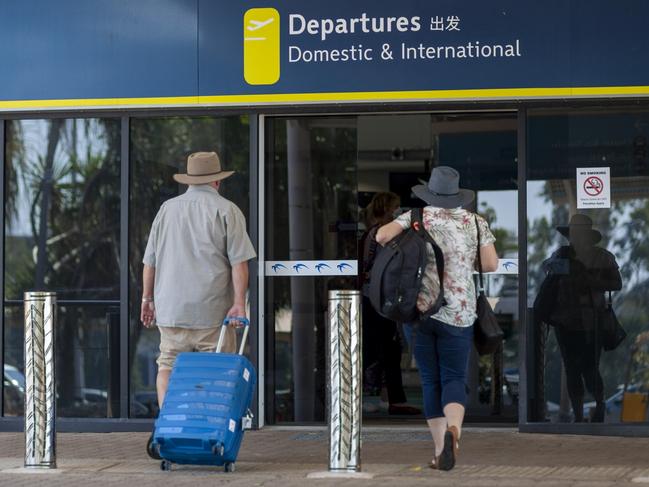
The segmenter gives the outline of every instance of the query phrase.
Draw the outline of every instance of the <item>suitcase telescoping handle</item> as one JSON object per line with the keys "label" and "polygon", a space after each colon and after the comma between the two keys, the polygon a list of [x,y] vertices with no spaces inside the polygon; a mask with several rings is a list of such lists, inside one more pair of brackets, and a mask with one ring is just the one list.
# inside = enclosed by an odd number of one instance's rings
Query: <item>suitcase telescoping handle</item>
{"label": "suitcase telescoping handle", "polygon": [[222,348],[224,337],[225,332],[227,327],[231,322],[236,321],[242,324],[244,328],[241,343],[238,354],[243,355],[244,348],[246,343],[250,325],[250,321],[244,317],[227,317],[224,321],[220,332],[219,337],[216,348],[216,353],[220,353]]}

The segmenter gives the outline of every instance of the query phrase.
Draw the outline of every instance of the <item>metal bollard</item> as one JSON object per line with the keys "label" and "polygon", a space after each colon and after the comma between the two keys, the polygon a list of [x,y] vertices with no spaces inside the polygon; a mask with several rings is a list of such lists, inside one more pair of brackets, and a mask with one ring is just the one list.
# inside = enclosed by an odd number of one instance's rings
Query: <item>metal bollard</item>
{"label": "metal bollard", "polygon": [[355,290],[337,290],[329,292],[328,298],[329,334],[328,416],[330,438],[329,453],[329,472],[359,472],[361,468],[360,454],[361,450],[362,392],[361,303],[361,293]]}
{"label": "metal bollard", "polygon": [[24,296],[25,316],[25,379],[26,383],[25,398],[24,430],[25,434],[25,456],[24,467],[29,468],[56,468],[56,456],[55,451],[56,441],[55,420],[56,416],[55,405],[55,349],[56,293],[50,292],[26,292]]}

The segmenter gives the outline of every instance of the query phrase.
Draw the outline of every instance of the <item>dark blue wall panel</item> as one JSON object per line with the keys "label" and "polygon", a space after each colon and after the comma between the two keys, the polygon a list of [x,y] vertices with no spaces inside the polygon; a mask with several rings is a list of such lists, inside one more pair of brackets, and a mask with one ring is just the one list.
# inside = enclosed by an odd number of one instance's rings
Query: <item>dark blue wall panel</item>
{"label": "dark blue wall panel", "polygon": [[[0,14],[0,61],[4,75],[0,79],[0,101],[21,100],[164,97],[300,93],[481,89],[500,88],[563,88],[578,87],[649,86],[649,63],[644,62],[649,48],[649,3],[645,0],[614,2],[607,0],[546,0],[542,2],[455,0],[374,0],[306,2],[302,0],[263,1],[197,0],[25,0],[3,2]],[[279,11],[281,30],[281,72],[279,82],[265,86],[248,86],[243,77],[243,17],[248,8],[273,7]],[[364,11],[369,17],[421,17],[422,30],[415,32],[332,34],[324,41],[315,35],[288,36],[288,17],[295,12],[310,19],[359,17]],[[522,57],[416,60],[400,60],[400,45],[461,46],[478,41],[481,45],[520,42]],[[374,50],[375,60],[362,62],[289,63],[289,45],[305,49],[342,49],[361,44]],[[430,31],[430,17],[458,16],[460,31]],[[391,44],[394,60],[379,59],[384,44]]]}
{"label": "dark blue wall panel", "polygon": [[0,59],[3,75],[0,79],[0,100],[35,99],[185,96],[196,95],[198,83],[197,46],[197,0],[24,0],[20,1],[3,1],[0,10]]}

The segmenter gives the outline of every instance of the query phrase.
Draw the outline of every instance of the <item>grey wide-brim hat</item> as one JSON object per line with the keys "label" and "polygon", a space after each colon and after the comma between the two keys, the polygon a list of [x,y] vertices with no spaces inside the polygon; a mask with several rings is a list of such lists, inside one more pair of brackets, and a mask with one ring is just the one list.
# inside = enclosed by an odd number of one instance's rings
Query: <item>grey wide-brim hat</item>
{"label": "grey wide-brim hat", "polygon": [[472,190],[462,189],[459,186],[459,173],[453,168],[446,166],[433,167],[428,185],[422,184],[412,187],[412,192],[419,198],[426,202],[428,205],[443,208],[456,208],[466,206],[474,200],[475,194]]}
{"label": "grey wide-brim hat", "polygon": [[191,185],[199,185],[221,180],[233,175],[234,171],[222,171],[219,156],[214,152],[197,152],[189,155],[187,161],[187,172],[173,175],[174,180],[182,184]]}

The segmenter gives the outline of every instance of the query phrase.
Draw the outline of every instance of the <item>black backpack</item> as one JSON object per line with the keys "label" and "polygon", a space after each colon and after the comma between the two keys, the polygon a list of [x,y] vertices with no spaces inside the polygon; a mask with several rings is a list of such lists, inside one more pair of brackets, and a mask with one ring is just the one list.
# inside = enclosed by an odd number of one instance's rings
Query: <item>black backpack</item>
{"label": "black backpack", "polygon": [[[444,257],[441,249],[423,226],[422,219],[422,210],[418,208],[411,211],[411,227],[380,248],[376,256],[370,272],[369,297],[372,305],[377,312],[383,316],[397,322],[414,322],[431,316],[438,312],[440,308],[446,304],[443,287],[444,263]],[[428,264],[427,243],[431,244],[434,251],[435,259],[440,285],[440,293],[431,308],[422,313],[417,309],[417,298],[420,291],[425,269]]]}

